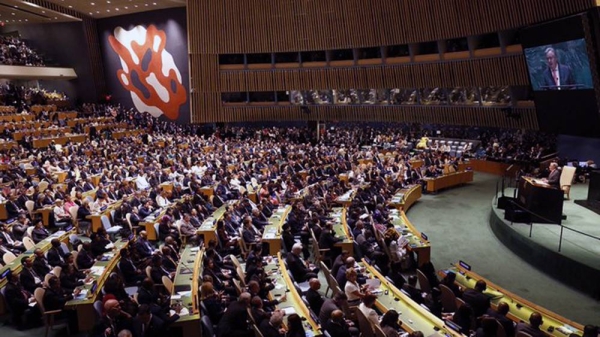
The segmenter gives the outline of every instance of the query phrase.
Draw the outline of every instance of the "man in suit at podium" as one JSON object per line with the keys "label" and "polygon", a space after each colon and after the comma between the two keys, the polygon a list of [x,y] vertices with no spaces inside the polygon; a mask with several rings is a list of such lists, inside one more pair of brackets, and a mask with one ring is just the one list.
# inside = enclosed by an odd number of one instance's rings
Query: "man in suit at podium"
{"label": "man in suit at podium", "polygon": [[547,179],[547,183],[551,186],[556,188],[560,188],[560,180],[561,172],[558,168],[558,164],[556,162],[552,162],[549,167],[550,173]]}

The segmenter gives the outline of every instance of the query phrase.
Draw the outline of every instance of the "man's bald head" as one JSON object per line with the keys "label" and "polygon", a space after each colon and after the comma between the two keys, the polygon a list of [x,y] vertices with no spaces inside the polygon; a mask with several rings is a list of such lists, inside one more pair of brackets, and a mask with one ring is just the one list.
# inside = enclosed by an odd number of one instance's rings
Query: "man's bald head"
{"label": "man's bald head", "polygon": [[311,278],[309,281],[309,285],[311,289],[316,290],[320,289],[321,283],[320,285],[320,281],[316,278]]}
{"label": "man's bald head", "polygon": [[337,309],[338,310],[334,310],[331,314],[331,319],[335,321],[337,321],[343,319],[343,312],[341,310]]}
{"label": "man's bald head", "polygon": [[352,257],[348,257],[346,260],[346,266],[348,267],[352,267],[354,266],[356,262],[354,258]]}
{"label": "man's bald head", "polygon": [[533,327],[539,327],[543,322],[541,314],[537,312],[533,312],[535,313],[532,313],[529,319],[530,325]]}

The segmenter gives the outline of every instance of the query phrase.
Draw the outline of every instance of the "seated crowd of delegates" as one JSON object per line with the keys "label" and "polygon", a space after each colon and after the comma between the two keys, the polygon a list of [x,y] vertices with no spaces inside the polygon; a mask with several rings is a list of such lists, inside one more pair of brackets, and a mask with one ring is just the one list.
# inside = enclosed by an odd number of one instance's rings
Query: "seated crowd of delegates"
{"label": "seated crowd of delegates", "polygon": [[0,63],[6,65],[36,66],[44,66],[43,58],[33,50],[23,41],[19,37],[13,36],[0,36]]}
{"label": "seated crowd of delegates", "polygon": [[[53,239],[51,251],[46,256],[38,249],[30,269],[34,287],[25,273],[11,276],[11,283],[18,289],[26,289],[21,299],[31,294],[54,266],[64,267],[60,278],[51,278],[46,287],[48,296],[57,295],[49,307],[60,309],[77,288],[82,275],[80,271],[90,267],[106,250],[111,238],[102,227],[92,234],[89,216],[118,200],[123,200],[112,216],[112,223],[127,229],[130,221],[134,229],[145,217],[166,206],[169,212],[160,219],[158,238],[166,245],[159,251],[147,240],[145,231],[136,232],[136,242],[121,252],[120,276],[110,277],[104,288],[105,325],[119,319],[135,333],[134,322],[148,318],[161,320],[163,329],[174,319],[167,314],[169,300],[164,293],[156,293],[154,285],[161,284],[162,276],[172,277],[178,262],[183,235],[191,244],[199,244],[197,229],[219,206],[228,207],[222,222],[217,223],[219,242],[208,242],[203,285],[211,284],[217,304],[245,302],[248,296],[238,296],[231,282],[238,275],[223,253],[239,254],[237,241],[241,240],[257,249],[262,248],[261,232],[275,208],[286,203],[293,205],[283,235],[290,253],[286,259],[295,278],[301,281],[320,272],[314,266],[307,271],[300,267],[309,256],[308,243],[312,229],[323,248],[329,248],[328,257],[346,266],[342,274],[332,265],[344,290],[350,289],[347,301],[357,304],[370,294],[358,285],[364,277],[336,249],[329,216],[333,199],[352,188],[359,190],[349,211],[348,223],[363,254],[403,286],[399,273],[412,263],[406,252],[405,241],[388,232],[386,243],[395,255],[392,259],[378,246],[373,230],[387,231],[389,217],[384,204],[397,189],[420,182],[423,172],[412,169],[409,160],[414,158],[401,146],[407,137],[397,136],[397,154],[380,159],[378,147],[362,148],[361,143],[374,143],[366,137],[383,138],[378,130],[361,131],[345,128],[330,131],[321,143],[310,142],[309,130],[300,128],[244,129],[223,130],[208,136],[200,136],[189,128],[157,122],[149,126],[153,138],[165,140],[166,146],[158,147],[147,137],[127,137],[118,141],[105,139],[89,141],[81,144],[68,144],[60,151],[52,148],[27,151],[20,147],[7,152],[9,168],[1,173],[3,182],[13,184],[0,192],[0,198],[5,200],[9,220],[0,239],[0,252],[12,251],[15,255],[23,251],[22,240],[32,226],[31,238],[37,243],[51,234],[38,218],[27,211],[27,203],[34,202],[34,209],[53,207],[50,228],[57,223],[76,223],[80,234],[89,234],[91,242],[85,243],[76,260],[62,249],[59,241]],[[255,302],[254,297],[265,298],[270,286],[258,259],[253,265],[251,259],[246,268],[256,271],[249,274],[248,303]],[[422,155],[433,164],[427,170],[437,171],[446,163],[454,165],[457,159],[439,151]],[[11,165],[12,160],[30,158],[38,179],[49,182],[48,188],[41,192],[39,184],[26,174],[23,167]],[[66,191],[54,179],[54,172],[67,172]],[[124,290],[124,286],[139,286],[137,303]],[[214,186],[215,197],[211,200],[199,192],[203,186]],[[36,310],[21,307],[16,300],[8,304],[15,312]],[[248,197],[249,189],[257,189],[259,202],[255,204]],[[27,315],[14,315],[16,325],[22,328]],[[116,335],[119,329],[105,328],[99,335]],[[164,182],[174,183],[173,191],[168,192],[159,186]],[[287,203],[304,190],[308,191],[300,201]],[[359,158],[373,158],[372,164],[359,164]],[[145,120],[132,116],[132,123],[143,125]],[[100,174],[100,182],[96,187],[90,178]],[[145,266],[152,266],[151,277],[145,277]],[[348,173],[348,182],[338,179],[340,173]],[[109,302],[111,294],[117,299],[118,308]],[[266,311],[275,304],[260,302]],[[301,246],[294,244],[294,236],[300,236]],[[72,313],[67,309],[64,314],[73,320]],[[203,298],[213,296],[207,289]],[[214,316],[215,325],[223,319]],[[107,109],[99,108],[100,113],[108,113]],[[366,207],[370,216],[363,217]]]}

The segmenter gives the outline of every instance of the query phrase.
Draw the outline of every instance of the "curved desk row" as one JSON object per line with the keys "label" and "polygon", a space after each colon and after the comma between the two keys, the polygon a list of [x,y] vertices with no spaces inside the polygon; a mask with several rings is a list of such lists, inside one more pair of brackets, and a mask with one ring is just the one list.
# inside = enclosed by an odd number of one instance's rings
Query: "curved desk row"
{"label": "curved desk row", "polygon": [[262,243],[268,243],[269,247],[269,255],[274,255],[281,251],[281,233],[282,227],[286,220],[288,215],[292,208],[292,207],[288,205],[286,206],[277,208],[268,219],[269,224],[263,229]]}
{"label": "curved desk row", "polygon": [[307,336],[319,336],[323,335],[321,328],[310,314],[310,311],[303,300],[301,296],[296,289],[289,275],[283,259],[280,252],[277,255],[277,260],[271,261],[265,269],[271,272],[274,280],[275,289],[271,290],[269,294],[270,299],[276,299],[280,300],[285,294],[286,299],[278,304],[277,308],[285,311],[285,317],[286,321],[290,314],[295,313],[299,315],[302,319]]}
{"label": "curved desk row", "polygon": [[179,313],[180,317],[173,325],[173,327],[180,327],[183,331],[183,336],[199,336],[201,332],[201,325],[200,320],[201,318],[199,306],[200,301],[198,292],[202,275],[202,263],[204,254],[204,250],[198,247],[194,247],[187,245],[181,253],[175,276],[173,280],[173,288],[169,290],[171,297],[171,305],[176,306],[180,305],[183,311]]}
{"label": "curved desk row", "polygon": [[473,181],[473,171],[462,171],[448,174],[433,178],[423,178],[426,183],[426,190],[431,193],[434,193],[438,191],[443,189],[460,185],[468,183]]}
{"label": "curved desk row", "polygon": [[91,271],[89,275],[93,277],[93,282],[80,287],[86,291],[65,304],[65,309],[69,309],[74,310],[77,314],[78,326],[80,331],[88,331],[92,330],[96,322],[97,315],[93,306],[94,302],[99,299],[98,293],[100,294],[104,284],[110,275],[115,269],[120,259],[120,250],[128,245],[129,241],[118,240],[114,243],[114,247],[112,251],[104,254],[105,259],[101,259],[95,262],[90,269]]}
{"label": "curved desk row", "polygon": [[[487,290],[483,293],[491,297],[491,305],[493,309],[497,309],[497,307],[502,301],[509,305],[509,313],[507,316],[516,323],[523,322],[528,322],[530,315],[534,312],[539,312],[543,317],[543,323],[540,329],[553,336],[559,337],[563,337],[567,336],[571,333],[575,333],[581,336],[583,329],[582,325],[567,319],[542,307],[536,305],[512,293],[489,281],[474,272],[468,270],[457,263],[453,267],[439,271],[439,275],[443,277],[452,270],[456,275],[456,283],[464,289],[473,289],[478,280],[484,280],[487,285]],[[558,330],[559,327],[564,331],[569,331],[566,334]]]}
{"label": "curved desk row", "polygon": [[342,240],[334,245],[338,247],[349,252],[350,256],[354,255],[353,247],[354,243],[353,237],[350,232],[347,223],[347,208],[334,207],[330,215],[334,220],[333,229],[336,237]]}
{"label": "curved desk row", "polygon": [[410,332],[417,331],[421,331],[426,336],[438,336],[459,337],[463,335],[456,331],[449,329],[444,323],[444,321],[434,315],[424,307],[416,303],[407,295],[397,288],[372,266],[367,263],[364,259],[362,264],[366,267],[369,277],[377,279],[381,282],[380,290],[382,293],[378,297],[376,303],[377,309],[384,313],[392,309],[396,310],[400,315],[400,319],[402,322],[402,328]]}
{"label": "curved desk row", "polygon": [[391,210],[389,215],[392,219],[392,223],[398,232],[402,234],[409,241],[408,248],[411,251],[417,254],[417,265],[421,266],[426,263],[430,262],[431,249],[431,245],[428,239],[428,237],[416,229],[408,219],[403,211]]}
{"label": "curved desk row", "polygon": [[421,185],[414,185],[403,189],[399,189],[389,202],[388,206],[395,208],[398,210],[402,210],[406,212],[413,204],[421,198],[422,194],[422,189]]}

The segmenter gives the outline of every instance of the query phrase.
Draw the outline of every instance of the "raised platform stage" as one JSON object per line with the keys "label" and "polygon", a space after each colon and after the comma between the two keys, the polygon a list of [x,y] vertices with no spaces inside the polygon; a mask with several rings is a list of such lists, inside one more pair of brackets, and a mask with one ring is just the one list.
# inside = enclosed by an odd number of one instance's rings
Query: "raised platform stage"
{"label": "raised platform stage", "polygon": [[[556,225],[534,223],[532,227],[528,224],[522,223],[512,223],[504,218],[505,211],[497,208],[496,197],[492,201],[490,223],[492,230],[502,243],[530,264],[557,279],[583,292],[596,299],[600,299],[600,241],[593,237],[600,238],[600,215],[577,204],[572,200],[583,199],[587,195],[588,185],[584,184],[572,185],[571,192],[571,200],[564,200],[563,212],[568,218],[562,222],[562,226]],[[512,197],[514,189],[505,189],[505,195]]]}

